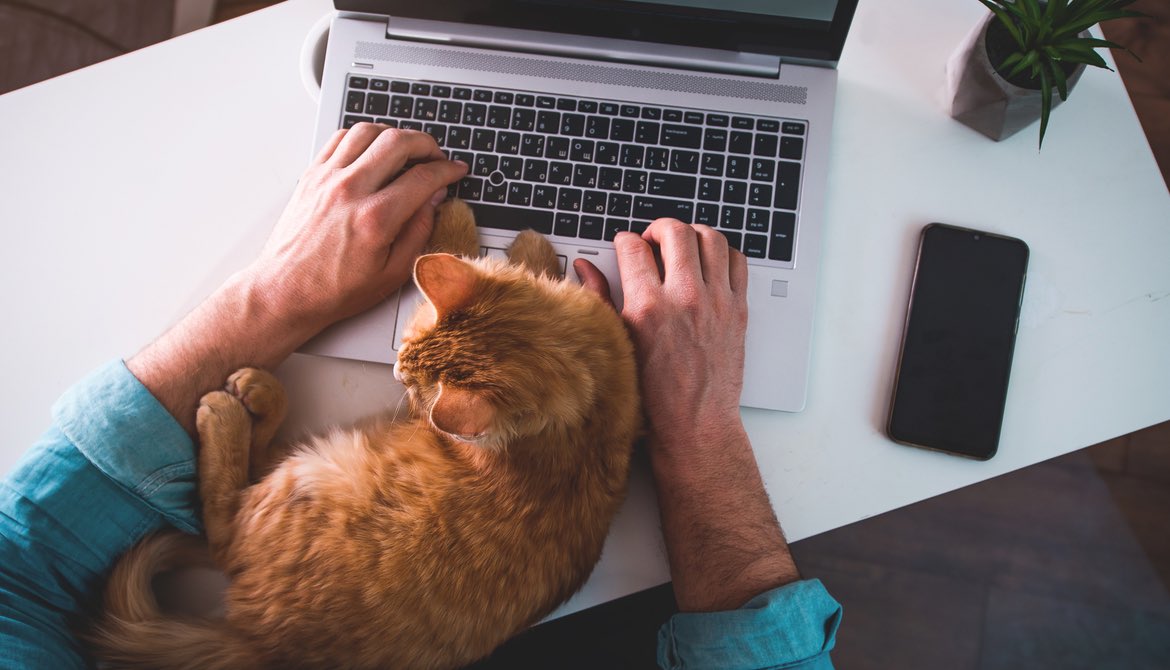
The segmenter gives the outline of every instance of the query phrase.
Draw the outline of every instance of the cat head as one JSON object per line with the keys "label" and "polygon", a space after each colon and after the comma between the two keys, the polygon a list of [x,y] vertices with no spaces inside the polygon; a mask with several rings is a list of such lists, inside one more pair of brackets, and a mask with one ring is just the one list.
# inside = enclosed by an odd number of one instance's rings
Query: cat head
{"label": "cat head", "polygon": [[406,386],[415,411],[427,415],[435,428],[455,439],[493,449],[501,449],[514,439],[550,430],[571,430],[580,424],[594,398],[594,380],[581,356],[590,344],[581,327],[598,317],[600,301],[575,285],[532,275],[525,270],[490,259],[465,260],[448,254],[428,254],[417,259],[414,280],[426,298],[406,326],[394,373]]}

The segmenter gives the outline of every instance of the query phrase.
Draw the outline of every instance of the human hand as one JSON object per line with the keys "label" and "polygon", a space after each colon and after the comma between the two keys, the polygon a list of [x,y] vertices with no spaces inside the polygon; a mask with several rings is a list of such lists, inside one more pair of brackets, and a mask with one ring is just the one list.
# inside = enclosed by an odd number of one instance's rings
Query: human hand
{"label": "human hand", "polygon": [[258,258],[243,272],[269,301],[265,307],[277,317],[304,331],[306,338],[340,320],[365,310],[391,295],[410,277],[412,263],[428,240],[433,224],[434,206],[446,196],[446,187],[466,174],[466,164],[446,160],[433,138],[422,132],[392,129],[380,125],[361,123],[333,135],[307,169]]}
{"label": "human hand", "polygon": [[[730,431],[743,431],[738,408],[742,387],[747,309],[746,303],[747,271],[746,258],[739,252],[730,250],[723,235],[708,226],[686,224],[674,219],[658,219],[641,235],[620,232],[614,241],[624,296],[622,315],[630,329],[637,352],[645,410],[652,432],[651,449],[668,449],[677,444],[717,444]],[[574,264],[583,284],[607,296],[602,273],[586,261]],[[660,248],[661,270],[651,244]]]}

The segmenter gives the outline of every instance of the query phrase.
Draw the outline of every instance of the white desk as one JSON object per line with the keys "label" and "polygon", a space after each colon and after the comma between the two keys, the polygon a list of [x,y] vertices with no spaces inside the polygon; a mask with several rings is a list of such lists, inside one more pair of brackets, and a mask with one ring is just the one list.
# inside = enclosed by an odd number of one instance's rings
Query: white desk
{"label": "white desk", "polygon": [[[1115,73],[1090,69],[1051,123],[1043,153],[1037,154],[1034,129],[997,145],[947,118],[940,100],[946,57],[984,10],[974,0],[864,0],[840,66],[840,80],[808,410],[798,415],[745,410],[744,415],[768,489],[790,540],[796,540],[1170,419],[1170,200],[1119,78]],[[105,360],[131,354],[177,319],[258,251],[307,160],[316,106],[302,86],[298,59],[305,34],[331,7],[329,0],[292,0],[285,4],[0,97],[0,271],[5,332],[0,360],[1,471],[6,471],[49,423],[49,406],[68,385]],[[1033,252],[1000,452],[991,462],[980,463],[894,445],[882,433],[918,230],[936,219],[1021,236]],[[588,585],[561,613],[602,602],[668,580],[652,494],[644,470],[638,471],[603,558]],[[392,404],[402,395],[387,367],[297,356],[281,369],[302,425],[342,422]]]}

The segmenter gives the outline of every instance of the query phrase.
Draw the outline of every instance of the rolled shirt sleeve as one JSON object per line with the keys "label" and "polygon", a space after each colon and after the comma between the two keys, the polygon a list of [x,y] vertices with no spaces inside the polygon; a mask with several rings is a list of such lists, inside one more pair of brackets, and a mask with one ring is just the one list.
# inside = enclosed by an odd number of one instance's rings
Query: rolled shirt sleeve
{"label": "rolled shirt sleeve", "polygon": [[194,445],[188,435],[120,360],[104,365],[67,391],[53,407],[53,425],[0,483],[0,667],[39,668],[85,667],[85,659],[73,634],[89,613],[116,558],[145,535],[169,524],[189,533],[199,532]]}
{"label": "rolled shirt sleeve", "polygon": [[829,654],[835,644],[835,635],[842,616],[842,607],[828,593],[818,579],[792,583],[764,593],[754,598],[737,610],[707,613],[681,613],[674,616],[659,630],[658,663],[665,670],[759,670],[777,668],[809,670],[830,670],[832,666]]}

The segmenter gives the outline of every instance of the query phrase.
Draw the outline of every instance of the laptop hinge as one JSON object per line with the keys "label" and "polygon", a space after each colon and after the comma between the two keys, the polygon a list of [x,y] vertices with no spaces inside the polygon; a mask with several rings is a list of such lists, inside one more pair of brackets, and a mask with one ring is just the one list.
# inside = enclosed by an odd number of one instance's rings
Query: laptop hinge
{"label": "laptop hinge", "polygon": [[779,77],[780,57],[721,50],[577,35],[477,25],[391,17],[387,23],[387,38],[392,39],[426,42],[630,63],[653,66],[761,77],[774,79]]}

